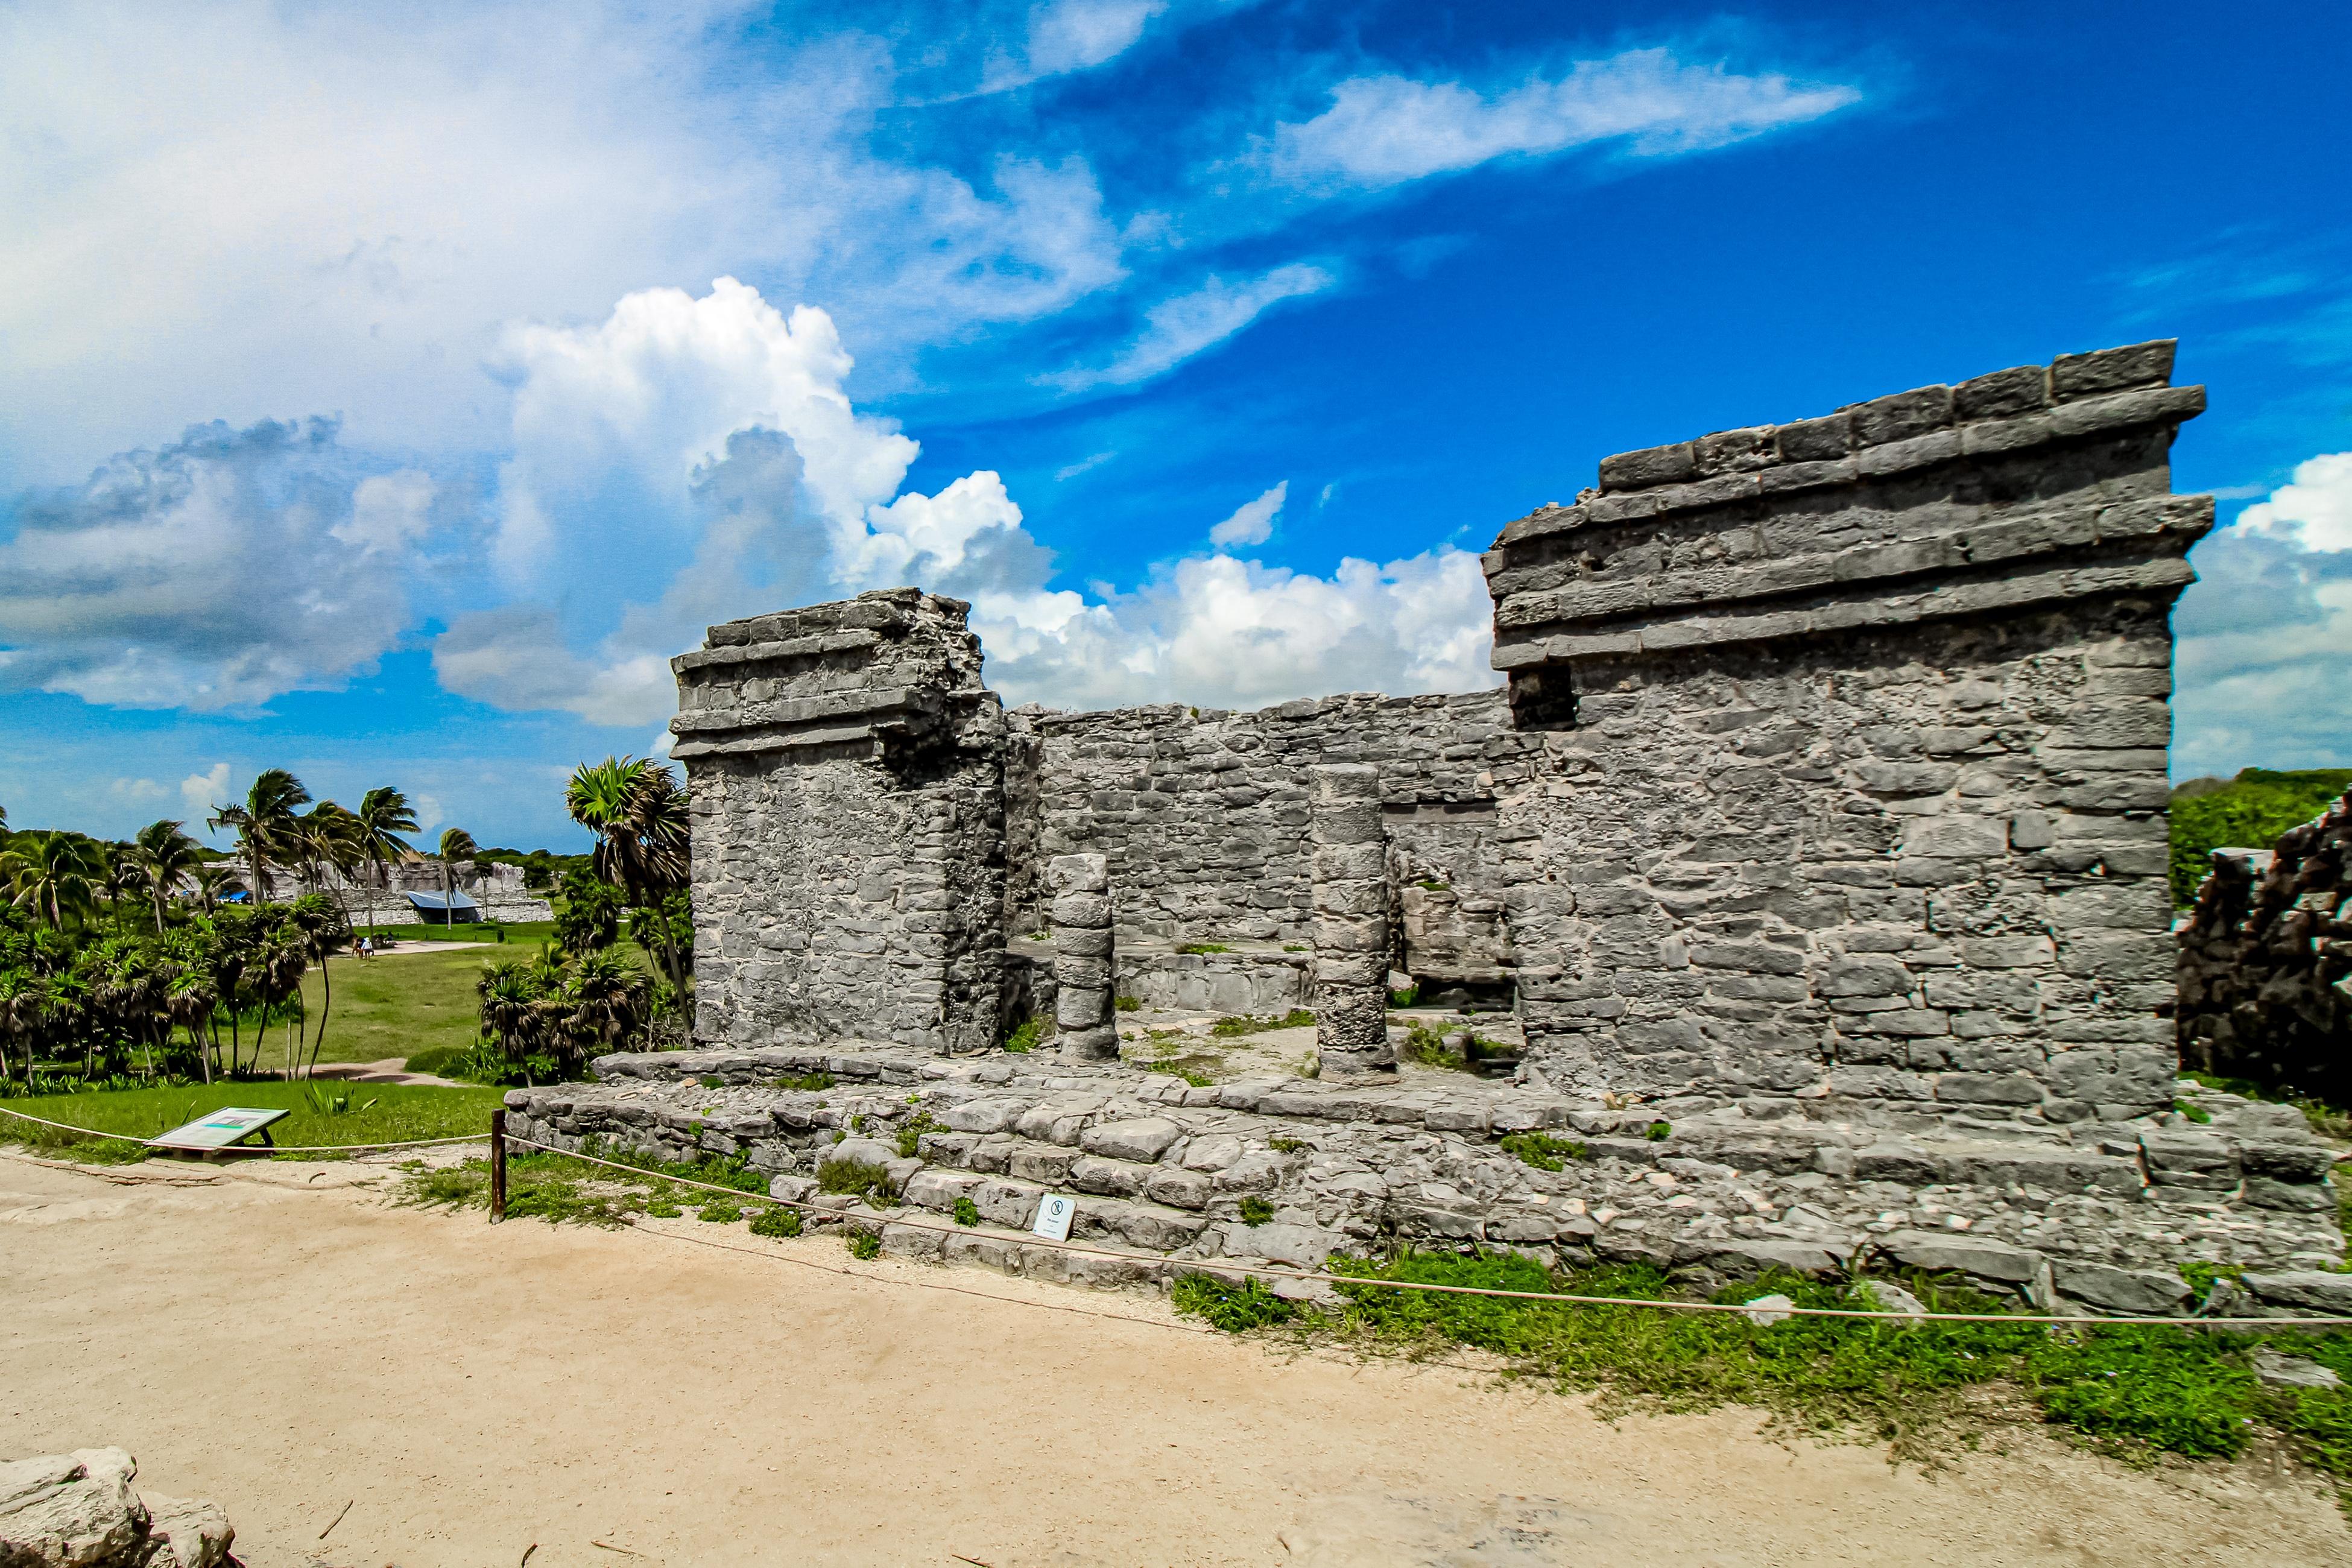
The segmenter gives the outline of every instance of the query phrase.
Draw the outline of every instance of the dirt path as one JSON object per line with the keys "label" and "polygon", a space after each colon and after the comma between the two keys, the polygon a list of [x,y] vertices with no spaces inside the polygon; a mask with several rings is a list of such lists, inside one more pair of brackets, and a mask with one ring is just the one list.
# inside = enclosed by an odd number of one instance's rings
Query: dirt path
{"label": "dirt path", "polygon": [[[88,1174],[0,1156],[0,1456],[121,1443],[156,1490],[222,1500],[252,1568],[331,1564],[513,1568],[535,1542],[532,1568],[647,1563],[1129,1564],[1745,1564],[2338,1563],[2352,1560],[2352,1534],[2323,1488],[2255,1466],[2139,1474],[2031,1435],[1937,1477],[1891,1468],[1873,1447],[1775,1445],[1740,1415],[1596,1422],[1579,1400],[1496,1386],[1465,1370],[1280,1354],[1183,1325],[1152,1298],[1085,1292],[894,1260],[855,1265],[833,1237],[770,1243],[688,1219],[616,1233],[386,1207],[382,1167],[281,1163]],[[358,1500],[323,1544],[315,1538],[348,1498]]]}

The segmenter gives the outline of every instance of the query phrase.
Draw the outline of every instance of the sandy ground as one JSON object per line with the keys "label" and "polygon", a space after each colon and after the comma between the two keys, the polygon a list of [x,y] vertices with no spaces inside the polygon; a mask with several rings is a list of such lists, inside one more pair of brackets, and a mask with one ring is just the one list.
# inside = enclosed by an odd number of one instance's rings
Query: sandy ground
{"label": "sandy ground", "polygon": [[544,1568],[666,1563],[1112,1564],[1734,1564],[2345,1563],[2352,1538],[2328,1491],[2263,1464],[2135,1472],[2030,1432],[1937,1475],[1890,1467],[1877,1448],[1774,1443],[1741,1415],[1597,1422],[1580,1400],[1496,1384],[1467,1369],[1278,1352],[1179,1322],[1156,1298],[1087,1292],[890,1259],[856,1265],[831,1236],[773,1243],[687,1218],[616,1233],[405,1209],[383,1202],[384,1170],[358,1165],[143,1166],[93,1174],[0,1155],[0,1456],[119,1443],[138,1456],[146,1487],[223,1501],[251,1565],[473,1565]]}

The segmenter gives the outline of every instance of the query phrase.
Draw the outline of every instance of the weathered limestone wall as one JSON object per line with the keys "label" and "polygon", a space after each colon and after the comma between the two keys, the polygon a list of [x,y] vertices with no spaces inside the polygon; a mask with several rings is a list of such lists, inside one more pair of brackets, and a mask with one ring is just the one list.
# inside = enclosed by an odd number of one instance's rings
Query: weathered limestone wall
{"label": "weathered limestone wall", "polygon": [[1364,764],[1324,763],[1309,769],[1312,894],[1315,909],[1315,1006],[1319,1061],[1326,1075],[1339,1076],[1395,1068],[1395,1056],[1386,1031],[1390,900],[1378,770]]}
{"label": "weathered limestone wall", "polygon": [[2201,388],[2169,388],[2170,343],[2113,350],[1878,399],[1819,419],[1728,432],[1605,460],[1600,489],[1513,522],[1486,560],[1496,606],[1496,659],[1522,728],[1546,733],[1537,777],[1500,806],[1521,1016],[1536,1068],[1561,1087],[1659,1093],[1698,1086],[1765,1096],[1829,1097],[1992,1120],[2110,1121],[2168,1105],[2172,1095],[2170,911],[2164,884],[2171,601],[2193,575],[2180,556],[2211,525],[2210,498],[2170,495],[2168,450],[2178,424],[2202,409]]}
{"label": "weathered limestone wall", "polygon": [[997,1041],[1004,885],[1000,706],[980,683],[981,653],[961,602],[906,589],[711,627],[705,648],[673,660],[681,692],[673,755],[686,765],[693,805],[698,1042],[740,1044],[844,1037],[887,1038],[945,1053],[989,1050]]}
{"label": "weathered limestone wall", "polygon": [[1401,699],[1353,693],[1243,713],[1167,705],[1086,714],[1015,709],[1007,773],[1013,930],[1043,930],[1042,858],[1084,850],[1107,856],[1122,932],[1179,942],[1310,942],[1314,911],[1309,862],[1307,769],[1319,763],[1363,763],[1378,767],[1405,969],[1431,978],[1501,980],[1509,948],[1503,926],[1502,860],[1494,845],[1498,796],[1533,775],[1528,758],[1542,743],[1516,734],[1500,691]]}
{"label": "weathered limestone wall", "polygon": [[2352,792],[2319,816],[2284,834],[2269,852],[2218,851],[2190,921],[2179,934],[2178,1046],[2184,1067],[2284,1085],[2336,1104],[2352,1102]]}

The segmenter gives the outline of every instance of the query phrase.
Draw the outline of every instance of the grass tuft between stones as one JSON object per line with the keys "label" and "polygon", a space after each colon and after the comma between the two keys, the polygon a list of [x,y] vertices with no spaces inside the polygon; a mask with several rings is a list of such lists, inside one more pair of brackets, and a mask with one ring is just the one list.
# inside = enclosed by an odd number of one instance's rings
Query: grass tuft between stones
{"label": "grass tuft between stones", "polygon": [[[2257,1345],[2315,1360],[2352,1382],[2352,1332],[2228,1331],[2094,1322],[2053,1327],[2027,1323],[1921,1323],[1797,1317],[1766,1327],[1734,1313],[1681,1313],[1386,1289],[1339,1281],[1337,1308],[1257,1311],[1245,1290],[1200,1277],[1173,1289],[1176,1309],[1234,1331],[1282,1325],[1390,1352],[1421,1356],[1461,1344],[1494,1353],[1511,1375],[1549,1378],[1560,1392],[1598,1394],[1600,1413],[1697,1412],[1736,1404],[1764,1408],[1780,1423],[1831,1438],[1887,1441],[1897,1458],[1923,1459],[1977,1444],[2000,1426],[2036,1420],[2125,1461],[2145,1464],[2161,1456],[2230,1459],[2260,1444],[2273,1445],[2333,1479],[2352,1508],[2352,1389],[2286,1389],[2260,1383],[2250,1362]],[[1662,1272],[1638,1264],[1557,1272],[1513,1253],[1459,1254],[1406,1251],[1380,1261],[1333,1257],[1333,1274],[1482,1288],[1654,1300],[1687,1299]],[[1735,1303],[1779,1291],[1801,1306],[1874,1309],[1860,1282],[1777,1272],[1717,1290],[1711,1300]],[[1938,1276],[1914,1273],[1903,1281],[1930,1310],[2000,1313],[2001,1304]]]}

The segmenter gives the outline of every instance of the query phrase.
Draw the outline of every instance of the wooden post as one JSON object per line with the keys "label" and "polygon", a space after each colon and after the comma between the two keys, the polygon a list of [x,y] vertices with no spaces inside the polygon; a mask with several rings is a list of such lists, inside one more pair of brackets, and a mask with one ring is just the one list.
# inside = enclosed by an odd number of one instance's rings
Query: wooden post
{"label": "wooden post", "polygon": [[502,1108],[492,1110],[490,1136],[491,1146],[490,1200],[491,1217],[494,1222],[502,1220],[505,1213],[508,1184],[507,1155],[505,1133],[507,1111]]}

